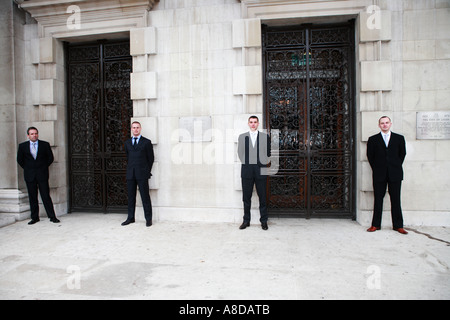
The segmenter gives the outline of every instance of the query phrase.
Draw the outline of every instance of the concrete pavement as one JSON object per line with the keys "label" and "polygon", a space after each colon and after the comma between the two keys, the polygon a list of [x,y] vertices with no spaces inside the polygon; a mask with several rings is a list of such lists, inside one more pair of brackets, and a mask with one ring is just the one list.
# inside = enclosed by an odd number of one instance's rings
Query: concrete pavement
{"label": "concrete pavement", "polygon": [[142,220],[125,227],[120,225],[126,215],[110,214],[73,213],[59,217],[61,224],[50,223],[44,216],[36,225],[27,225],[28,219],[0,228],[0,299],[221,299],[289,299],[450,299],[450,233],[447,227],[416,227],[404,236],[386,227],[374,233],[365,232],[366,228],[351,220],[311,219],[269,219],[269,231],[263,231],[256,221],[248,229],[238,230],[239,224],[221,223],[157,221],[148,229]]}

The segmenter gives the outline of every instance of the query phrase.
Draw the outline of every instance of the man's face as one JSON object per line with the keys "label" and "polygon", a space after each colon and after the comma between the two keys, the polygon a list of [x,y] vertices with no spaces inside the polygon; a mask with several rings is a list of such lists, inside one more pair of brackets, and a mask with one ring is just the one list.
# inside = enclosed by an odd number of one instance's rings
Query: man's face
{"label": "man's face", "polygon": [[27,135],[29,140],[33,142],[36,142],[38,139],[38,131],[34,129],[30,129]]}
{"label": "man's face", "polygon": [[137,136],[136,137],[140,135],[141,129],[141,128],[140,124],[137,123],[133,123],[131,127],[131,129],[133,136]]}
{"label": "man's face", "polygon": [[249,127],[251,131],[256,131],[259,125],[259,121],[255,118],[250,118],[248,122]]}
{"label": "man's face", "polygon": [[382,132],[385,133],[389,132],[390,129],[392,124],[389,118],[385,117],[387,118],[381,118],[379,121],[379,126]]}

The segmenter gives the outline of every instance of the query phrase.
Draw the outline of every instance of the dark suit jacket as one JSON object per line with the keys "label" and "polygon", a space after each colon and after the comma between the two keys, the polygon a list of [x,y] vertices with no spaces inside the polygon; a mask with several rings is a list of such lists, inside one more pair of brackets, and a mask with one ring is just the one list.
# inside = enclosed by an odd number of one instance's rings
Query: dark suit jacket
{"label": "dark suit jacket", "polygon": [[258,132],[258,136],[254,147],[253,147],[250,136],[249,131],[240,135],[238,141],[238,155],[240,160],[242,164],[241,169],[241,178],[251,178],[254,176],[254,172],[257,172],[256,176],[259,177],[261,174],[261,170],[255,170],[255,166],[259,167],[257,168],[267,167],[269,163],[269,159],[271,155],[271,144],[270,137],[266,134],[262,132]]}
{"label": "dark suit jacket", "polygon": [[406,148],[404,136],[391,132],[388,148],[386,146],[381,133],[371,136],[368,141],[367,146],[367,157],[372,168],[373,174],[373,182],[379,182],[387,180],[391,181],[399,181],[403,180],[403,172],[402,165],[406,155]]}
{"label": "dark suit jacket", "polygon": [[24,169],[24,180],[29,183],[35,179],[40,180],[49,180],[49,166],[54,162],[54,157],[49,143],[42,140],[38,140],[38,151],[36,159],[34,159],[30,151],[30,140],[19,144],[17,155],[17,161],[20,166]]}
{"label": "dark suit jacket", "polygon": [[151,171],[154,161],[154,155],[153,146],[150,140],[142,136],[141,137],[137,146],[132,146],[132,138],[125,141],[125,149],[127,156],[128,161],[127,165],[126,180],[139,179],[150,179],[151,175]]}

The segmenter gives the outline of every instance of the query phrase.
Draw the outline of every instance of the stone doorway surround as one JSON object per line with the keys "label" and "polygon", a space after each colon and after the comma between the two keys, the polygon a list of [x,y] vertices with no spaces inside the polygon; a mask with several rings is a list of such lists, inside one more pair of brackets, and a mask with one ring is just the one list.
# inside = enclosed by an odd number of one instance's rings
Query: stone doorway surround
{"label": "stone doorway surround", "polygon": [[[22,55],[29,71],[23,73],[23,88],[27,87],[25,101],[19,105],[27,116],[18,113],[14,126],[17,143],[26,141],[26,127],[35,126],[39,129],[40,138],[50,142],[56,161],[51,165],[50,178],[51,193],[57,215],[68,213],[68,176],[67,121],[65,80],[64,42],[81,42],[105,39],[130,39],[130,49],[134,65],[136,61],[146,60],[149,54],[155,53],[155,28],[147,28],[148,13],[159,0],[61,0],[57,1],[39,0],[14,0],[18,8],[10,8],[13,21],[24,19],[20,30],[24,34]],[[10,170],[13,182],[0,190],[0,210],[4,224],[29,218],[29,208],[26,189],[20,168],[16,170]],[[142,67],[142,63],[137,63],[138,69],[136,73],[131,74],[131,82],[135,84],[132,90],[132,99],[137,103],[156,97],[155,89],[149,97],[139,80],[146,79],[145,87],[157,87],[155,74],[147,71],[146,66]],[[8,161],[15,163],[15,152],[10,152]],[[45,210],[41,210],[41,214],[45,215]],[[17,12],[24,10],[26,14]],[[146,122],[154,120],[146,118]]]}

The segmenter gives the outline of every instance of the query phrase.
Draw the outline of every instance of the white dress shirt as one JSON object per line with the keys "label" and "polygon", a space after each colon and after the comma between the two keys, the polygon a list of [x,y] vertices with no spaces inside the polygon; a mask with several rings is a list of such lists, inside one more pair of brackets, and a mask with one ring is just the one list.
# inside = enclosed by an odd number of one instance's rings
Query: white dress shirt
{"label": "white dress shirt", "polygon": [[381,132],[382,135],[385,143],[386,147],[388,147],[391,133],[390,131],[387,133],[385,133]]}
{"label": "white dress shirt", "polygon": [[252,144],[254,148],[257,140],[258,132],[257,130],[255,131],[248,131],[250,132],[250,136],[252,143]]}
{"label": "white dress shirt", "polygon": [[[132,145],[138,144],[141,137],[141,135],[140,135],[136,137],[134,136],[132,136]],[[134,139],[137,138],[136,140]]]}

